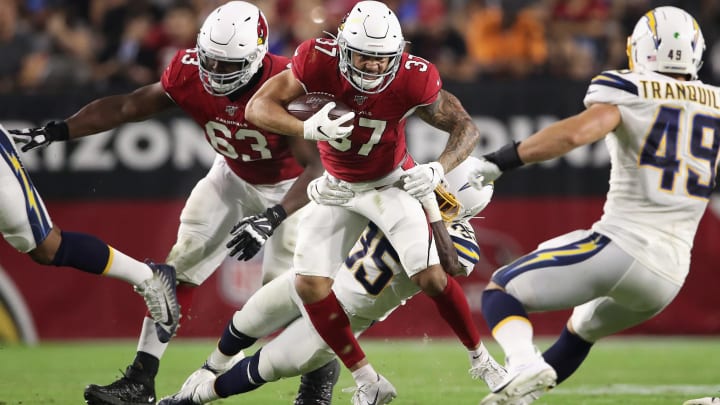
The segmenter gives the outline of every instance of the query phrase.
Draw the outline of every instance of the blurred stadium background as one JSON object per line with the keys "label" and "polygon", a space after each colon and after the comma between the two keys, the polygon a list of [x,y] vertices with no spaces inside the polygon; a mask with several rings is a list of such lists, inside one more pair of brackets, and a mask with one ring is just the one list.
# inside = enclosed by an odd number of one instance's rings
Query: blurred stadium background
{"label": "blurred stadium background", "polygon": [[[589,78],[603,69],[625,67],[625,39],[639,16],[659,4],[683,7],[697,18],[708,42],[701,79],[720,84],[720,2],[715,0],[675,1],[627,0],[407,0],[387,2],[398,12],[412,52],[438,65],[447,89],[458,96],[479,125],[483,138],[473,153],[478,156],[513,140],[520,140],[550,122],[580,111]],[[158,80],[163,67],[178,48],[193,47],[199,23],[220,1],[121,0],[0,0],[0,122],[7,128],[31,127],[68,116],[93,98],[130,90]],[[180,211],[193,185],[204,175],[215,155],[197,126],[180,111],[122,127],[107,134],[24,154],[23,159],[58,226],[93,233],[132,256],[162,261],[174,240]],[[474,222],[484,256],[471,277],[461,280],[483,333],[487,335],[479,308],[481,292],[493,269],[534,248],[538,242],[573,229],[586,228],[600,215],[607,185],[608,156],[602,143],[574,151],[565,158],[506,174],[497,184],[494,202]],[[0,244],[0,343],[136,338],[144,305],[125,283],[99,279],[67,269],[43,268],[4,244]],[[720,298],[714,289],[720,257],[720,198],[714,198],[700,226],[695,243],[691,273],[683,291],[664,313],[625,335],[720,335]],[[185,319],[178,337],[193,338],[215,337],[230,316],[260,284],[258,261],[241,264],[227,260],[216,274],[199,289],[191,315]],[[301,40],[331,32],[355,0],[266,0],[256,2],[269,19],[271,52],[289,55]],[[366,336],[378,338],[450,337],[451,333],[426,300],[419,296],[384,323],[376,325]],[[446,137],[415,119],[408,123],[410,150],[419,161],[431,160],[442,148]],[[536,316],[538,334],[554,335],[561,330],[568,312]]]}

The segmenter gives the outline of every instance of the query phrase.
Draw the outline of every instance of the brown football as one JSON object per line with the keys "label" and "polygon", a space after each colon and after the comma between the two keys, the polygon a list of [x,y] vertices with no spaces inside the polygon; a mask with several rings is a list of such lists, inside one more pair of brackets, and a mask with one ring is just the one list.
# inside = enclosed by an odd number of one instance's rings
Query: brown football
{"label": "brown football", "polygon": [[[329,93],[314,92],[302,95],[290,102],[286,108],[289,113],[299,119],[304,121],[313,115],[323,107],[327,103],[331,101],[335,101],[336,105],[330,112],[329,116],[334,119],[338,118],[347,113],[352,111],[349,106],[341,101],[337,100]],[[353,121],[349,121],[346,125],[351,125]]]}

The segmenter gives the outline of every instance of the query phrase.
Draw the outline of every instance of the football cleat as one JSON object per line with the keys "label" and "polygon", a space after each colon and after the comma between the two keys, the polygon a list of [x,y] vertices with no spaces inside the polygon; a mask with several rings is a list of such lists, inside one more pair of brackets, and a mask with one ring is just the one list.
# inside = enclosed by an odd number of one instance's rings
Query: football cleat
{"label": "football cleat", "polygon": [[201,405],[210,402],[219,398],[214,389],[215,376],[208,370],[202,368],[199,370],[205,370],[205,377],[211,376],[203,381],[196,385],[182,388],[180,391],[168,397],[161,399],[158,405]]}
{"label": "football cleat", "polygon": [[302,375],[297,395],[293,405],[331,405],[333,390],[340,374],[340,365],[336,358],[333,360],[321,367],[311,372]]}
{"label": "football cleat", "polygon": [[85,402],[89,405],[140,405],[155,404],[156,399],[153,381],[138,381],[128,377],[131,373],[132,366],[128,366],[127,370],[120,379],[106,386],[101,386],[93,384],[89,385],[85,388],[84,394]]}
{"label": "football cleat", "polygon": [[151,315],[155,322],[156,333],[159,341],[166,344],[174,335],[179,326],[180,314],[180,306],[178,302],[176,291],[176,271],[172,266],[164,264],[155,264],[149,261],[145,263],[153,270],[153,277],[143,282],[135,287],[135,291],[139,293],[144,299]]}
{"label": "football cleat", "polygon": [[557,375],[554,369],[541,358],[531,363],[523,364],[516,367],[510,365],[506,379],[492,392],[485,397],[480,403],[480,405],[518,405],[530,403],[541,396],[547,391],[556,385]]}
{"label": "football cleat", "polygon": [[487,352],[480,354],[478,359],[472,358],[473,366],[469,369],[469,373],[473,379],[480,379],[484,381],[491,391],[493,391],[500,386],[507,376],[507,372],[504,367],[499,364]]}
{"label": "football cleat", "polygon": [[703,397],[705,398],[701,398],[689,400],[684,402],[683,405],[711,405],[720,404],[720,397]]}
{"label": "football cleat", "polygon": [[393,399],[397,397],[397,392],[394,386],[384,377],[377,373],[377,381],[370,383],[351,389],[355,393],[351,399],[352,405],[381,405],[390,403]]}

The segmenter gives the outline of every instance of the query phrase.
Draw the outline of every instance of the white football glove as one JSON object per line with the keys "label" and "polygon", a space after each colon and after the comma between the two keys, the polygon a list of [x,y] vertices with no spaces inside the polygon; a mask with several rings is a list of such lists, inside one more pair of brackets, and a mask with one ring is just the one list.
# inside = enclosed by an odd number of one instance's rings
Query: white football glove
{"label": "white football glove", "polygon": [[335,180],[331,179],[326,176],[322,176],[311,181],[308,185],[307,190],[307,194],[310,199],[318,204],[327,205],[343,205],[349,202],[354,196],[354,192],[348,188],[341,185]]}
{"label": "white football glove", "polygon": [[304,121],[304,138],[309,140],[318,141],[330,141],[344,138],[350,135],[354,127],[353,125],[347,126],[341,126],[354,119],[354,112],[349,112],[336,119],[329,118],[329,112],[336,106],[335,102],[328,102],[316,113]]}
{"label": "white football glove", "polygon": [[444,167],[437,161],[424,164],[418,165],[408,170],[403,174],[404,188],[410,195],[419,200],[423,197],[433,192],[436,187],[444,176]]}
{"label": "white football glove", "polygon": [[471,186],[478,190],[479,190],[495,181],[503,173],[496,164],[484,159],[479,159],[470,171],[468,180]]}

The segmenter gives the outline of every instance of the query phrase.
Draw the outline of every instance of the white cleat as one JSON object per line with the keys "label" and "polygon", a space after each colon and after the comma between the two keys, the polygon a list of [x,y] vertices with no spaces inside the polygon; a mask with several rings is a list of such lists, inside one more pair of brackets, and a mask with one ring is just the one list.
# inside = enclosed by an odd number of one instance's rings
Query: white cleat
{"label": "white cleat", "polygon": [[241,351],[227,362],[221,365],[210,366],[207,360],[203,366],[192,373],[185,381],[181,387],[180,391],[184,391],[191,390],[195,387],[208,381],[214,380],[218,376],[222,374],[231,368],[245,357],[243,351]]}
{"label": "white cleat", "polygon": [[159,401],[157,405],[202,405],[213,401],[219,398],[214,389],[215,376],[212,374],[212,378],[193,386],[184,387],[178,392],[170,396],[164,398]]}
{"label": "white cleat", "polygon": [[353,405],[381,405],[390,403],[393,399],[397,397],[397,392],[393,385],[384,377],[379,374],[377,376],[377,381],[367,384],[365,384],[354,389],[355,392],[351,400]]}
{"label": "white cleat", "polygon": [[215,381],[216,375],[212,371],[208,369],[203,366],[192,373],[185,381],[181,387],[180,392],[192,392],[194,388],[200,385],[209,381]]}
{"label": "white cleat", "polygon": [[508,371],[508,375],[503,383],[491,393],[486,396],[480,403],[480,405],[523,405],[531,403],[537,399],[547,391],[556,385],[557,375],[554,369],[542,359],[539,359],[531,363],[520,365],[516,368],[511,366]]}
{"label": "white cleat", "polygon": [[507,373],[506,369],[495,361],[487,352],[478,359],[473,359],[473,366],[469,369],[469,373],[473,379],[479,379],[485,382],[491,391],[493,391],[500,386],[502,382],[506,379]]}
{"label": "white cleat", "polygon": [[705,398],[701,398],[689,400],[684,402],[683,405],[713,405],[720,404],[720,397],[703,397]]}

